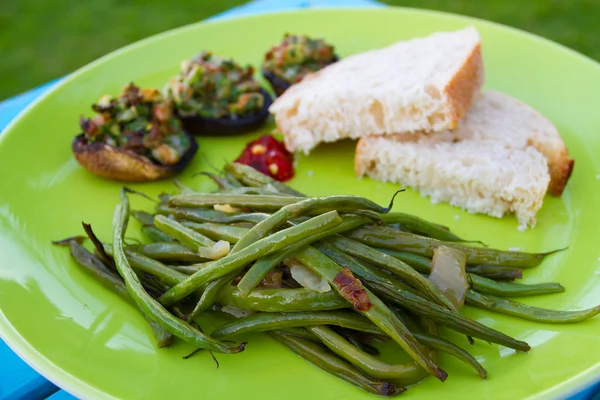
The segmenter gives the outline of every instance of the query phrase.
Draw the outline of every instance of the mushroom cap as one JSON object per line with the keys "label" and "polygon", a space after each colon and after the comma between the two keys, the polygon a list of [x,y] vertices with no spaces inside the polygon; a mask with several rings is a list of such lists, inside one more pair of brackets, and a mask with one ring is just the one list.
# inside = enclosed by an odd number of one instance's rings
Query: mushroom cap
{"label": "mushroom cap", "polygon": [[162,165],[155,163],[149,159],[130,150],[115,148],[101,142],[88,142],[83,133],[76,136],[72,142],[72,150],[79,164],[92,173],[106,179],[127,182],[140,182],[153,181],[172,177],[183,169],[191,160],[197,151],[198,147],[196,141],[191,135],[187,134],[190,140],[190,146],[179,162],[170,166]]}
{"label": "mushroom cap", "polygon": [[246,133],[258,129],[265,121],[269,115],[268,109],[272,103],[272,96],[264,89],[260,89],[264,99],[263,107],[255,114],[241,118],[233,119],[225,117],[219,118],[210,118],[199,116],[187,116],[177,115],[181,121],[185,130],[193,134],[207,136],[213,136],[236,135]]}
{"label": "mushroom cap", "polygon": [[[272,71],[268,70],[261,66],[261,71],[264,77],[270,84],[277,97],[281,96],[292,84],[280,78],[274,73]],[[326,65],[330,65],[340,60],[337,55],[334,55],[332,61]]]}

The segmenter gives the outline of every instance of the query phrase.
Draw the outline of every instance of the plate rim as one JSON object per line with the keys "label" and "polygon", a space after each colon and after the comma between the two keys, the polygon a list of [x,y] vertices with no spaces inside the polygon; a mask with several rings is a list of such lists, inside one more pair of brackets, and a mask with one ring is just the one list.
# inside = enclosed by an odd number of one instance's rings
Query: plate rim
{"label": "plate rim", "polygon": [[[293,14],[316,14],[334,11],[379,13],[385,11],[449,17],[454,19],[491,27],[525,36],[537,42],[554,47],[600,69],[600,62],[561,43],[525,30],[482,18],[444,11],[413,7],[384,5],[380,6],[323,6],[262,12],[236,16],[227,16],[221,17],[217,14],[202,20],[183,25],[142,38],[105,54],[78,68],[63,77],[19,112],[0,133],[0,145],[1,147],[6,137],[11,135],[14,128],[30,112],[54,93],[90,69],[144,44],[194,29],[199,26],[234,23],[239,20],[261,19],[267,16]],[[62,390],[78,398],[86,398],[91,396],[95,398],[116,399],[115,397],[90,385],[59,367],[41,353],[19,334],[18,330],[12,325],[0,307],[0,337],[9,348],[22,360],[43,377]],[[548,398],[548,392],[552,391],[552,398],[561,399],[578,395],[600,383],[600,362],[589,368],[581,371],[579,375],[584,374],[588,377],[575,377],[560,383],[554,389],[550,388],[528,397],[528,399]]]}

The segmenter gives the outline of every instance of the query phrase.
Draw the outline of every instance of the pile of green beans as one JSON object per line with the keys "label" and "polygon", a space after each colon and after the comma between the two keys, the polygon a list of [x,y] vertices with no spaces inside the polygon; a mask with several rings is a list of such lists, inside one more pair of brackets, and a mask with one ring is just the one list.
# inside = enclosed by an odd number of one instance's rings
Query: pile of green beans
{"label": "pile of green beans", "polygon": [[[533,307],[510,298],[545,295],[565,291],[561,285],[553,282],[528,284],[514,282],[523,277],[523,269],[535,267],[554,252],[528,253],[491,249],[460,238],[448,228],[405,213],[391,212],[392,205],[382,206],[362,197],[345,195],[309,197],[243,164],[228,163],[220,175],[205,173],[218,187],[213,193],[198,192],[177,182],[178,193],[161,195],[153,213],[130,209],[128,195],[131,191],[123,187],[113,220],[113,237],[107,243],[99,240],[88,225],[83,225],[96,251],[87,250],[78,236],[53,243],[68,247],[76,263],[94,279],[132,304],[148,323],[159,347],[168,347],[175,338],[212,353],[238,353],[248,344],[240,339],[249,333],[266,332],[280,344],[324,370],[368,392],[390,397],[431,375],[444,382],[449,374],[438,364],[440,351],[458,358],[485,380],[488,372],[469,352],[441,336],[449,328],[480,344],[493,343],[527,353],[529,344],[462,315],[458,306],[429,278],[435,249],[443,245],[464,253],[465,305],[535,322],[554,324],[576,323],[600,314],[600,306],[580,311],[557,311]],[[407,363],[389,363],[379,358],[379,346],[386,341],[411,358]],[[145,241],[126,243],[131,216]],[[222,321],[217,328],[208,333],[198,325],[207,319]]]}

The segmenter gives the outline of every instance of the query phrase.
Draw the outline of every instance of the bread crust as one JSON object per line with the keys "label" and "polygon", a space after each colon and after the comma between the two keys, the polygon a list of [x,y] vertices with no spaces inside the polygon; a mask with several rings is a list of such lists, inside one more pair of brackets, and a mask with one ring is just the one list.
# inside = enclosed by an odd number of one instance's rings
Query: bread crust
{"label": "bread crust", "polygon": [[551,180],[548,191],[552,195],[557,197],[561,196],[569,180],[573,170],[575,161],[569,158],[566,146],[552,161],[549,166]]}
{"label": "bread crust", "polygon": [[484,82],[485,78],[484,68],[481,53],[481,42],[474,48],[461,67],[448,83],[444,89],[444,91],[450,103],[452,112],[452,117],[450,129],[454,129],[460,120],[468,111],[477,92],[478,93]]}

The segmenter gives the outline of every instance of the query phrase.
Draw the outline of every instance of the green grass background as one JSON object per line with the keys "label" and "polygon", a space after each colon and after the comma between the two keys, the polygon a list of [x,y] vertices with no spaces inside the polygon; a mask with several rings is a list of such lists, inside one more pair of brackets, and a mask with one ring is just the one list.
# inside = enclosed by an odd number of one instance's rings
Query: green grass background
{"label": "green grass background", "polygon": [[[0,100],[9,97],[66,74],[113,50],[150,35],[200,20],[246,2],[238,0],[181,0],[173,2],[162,0],[66,0],[56,1],[34,0],[2,0],[0,7]],[[600,61],[600,0],[383,0],[386,4],[432,9],[464,14],[498,22],[532,32],[568,46]]]}

